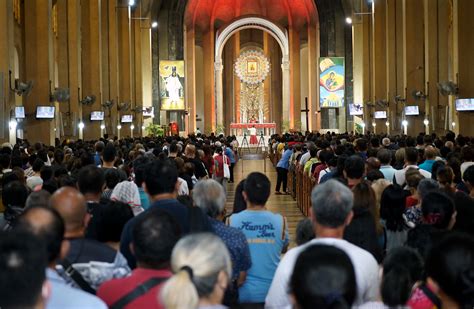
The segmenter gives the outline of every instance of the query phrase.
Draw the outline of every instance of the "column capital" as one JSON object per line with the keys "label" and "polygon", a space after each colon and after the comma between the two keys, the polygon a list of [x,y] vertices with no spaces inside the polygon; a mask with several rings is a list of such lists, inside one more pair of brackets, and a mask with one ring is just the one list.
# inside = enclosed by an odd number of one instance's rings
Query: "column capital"
{"label": "column capital", "polygon": [[283,56],[282,61],[282,62],[281,66],[283,70],[290,70],[290,63],[289,56]]}

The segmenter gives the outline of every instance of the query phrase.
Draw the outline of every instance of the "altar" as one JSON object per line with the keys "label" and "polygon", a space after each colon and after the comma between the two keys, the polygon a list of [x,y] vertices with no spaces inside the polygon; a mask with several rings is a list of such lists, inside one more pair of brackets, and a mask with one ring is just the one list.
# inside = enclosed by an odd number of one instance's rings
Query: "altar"
{"label": "altar", "polygon": [[257,135],[259,136],[263,133],[264,136],[270,136],[276,133],[276,123],[231,123],[230,126],[230,131],[231,135],[242,136],[244,135],[244,133],[249,136],[248,129],[254,127],[257,129]]}

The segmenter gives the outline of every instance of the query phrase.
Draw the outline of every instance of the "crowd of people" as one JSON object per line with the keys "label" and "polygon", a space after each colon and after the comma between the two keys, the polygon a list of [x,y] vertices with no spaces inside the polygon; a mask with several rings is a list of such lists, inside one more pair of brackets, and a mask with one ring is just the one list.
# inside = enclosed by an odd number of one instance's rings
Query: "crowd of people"
{"label": "crowd of people", "polygon": [[[304,174],[313,180],[310,216],[299,223],[291,242],[286,217],[266,209],[273,188],[268,177],[260,172],[252,172],[236,185],[233,207],[226,207],[227,188],[234,180],[233,169],[239,159],[237,138],[233,137],[196,135],[152,138],[101,139],[97,141],[67,141],[51,146],[20,141],[15,145],[4,144],[0,150],[0,178],[3,214],[0,218],[0,307],[5,308],[284,308],[386,308],[408,306],[415,309],[442,308],[473,308],[474,302],[474,140],[448,132],[446,136],[420,135],[416,137],[345,134],[288,134],[272,136],[269,147],[274,155],[277,178],[274,194],[288,194],[287,178]],[[290,242],[297,246],[289,249]]]}

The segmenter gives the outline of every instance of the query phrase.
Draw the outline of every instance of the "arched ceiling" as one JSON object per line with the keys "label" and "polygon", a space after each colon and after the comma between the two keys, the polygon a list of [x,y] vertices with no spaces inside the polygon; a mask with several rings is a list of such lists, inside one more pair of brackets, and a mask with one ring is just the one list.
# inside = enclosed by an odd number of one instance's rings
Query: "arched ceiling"
{"label": "arched ceiling", "polygon": [[300,30],[307,25],[315,25],[318,20],[318,15],[314,0],[188,0],[184,20],[186,27],[196,29],[205,32],[213,27],[217,29],[239,17],[251,15],[264,17],[276,23],[282,27],[287,28],[291,27],[297,30]]}

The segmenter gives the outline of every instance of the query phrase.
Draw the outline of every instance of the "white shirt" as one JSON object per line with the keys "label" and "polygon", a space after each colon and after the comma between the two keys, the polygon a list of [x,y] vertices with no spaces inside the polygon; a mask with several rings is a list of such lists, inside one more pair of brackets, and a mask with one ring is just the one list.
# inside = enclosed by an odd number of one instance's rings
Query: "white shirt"
{"label": "white shirt", "polygon": [[300,159],[299,164],[302,166],[304,166],[306,162],[310,159],[311,156],[309,151],[308,151],[302,155]]}
{"label": "white shirt", "polygon": [[355,272],[357,287],[357,296],[354,305],[360,305],[370,301],[374,301],[378,298],[379,290],[379,268],[377,263],[373,256],[369,252],[354,245],[342,239],[330,238],[317,238],[301,246],[294,248],[287,252],[281,261],[277,269],[265,301],[265,308],[276,308],[280,309],[285,308],[291,309],[291,302],[288,293],[288,285],[297,259],[300,253],[306,249],[309,245],[320,244],[331,245],[344,251],[349,257],[353,264]]}
{"label": "white shirt", "polygon": [[406,183],[406,179],[405,176],[406,172],[409,168],[413,168],[417,169],[420,173],[420,174],[426,178],[431,178],[431,173],[425,170],[421,169],[416,165],[407,165],[404,169],[395,171],[395,176],[396,182],[398,185],[402,185]]}
{"label": "white shirt", "polygon": [[460,167],[461,172],[461,176],[463,176],[464,173],[467,169],[468,168],[473,165],[474,165],[474,162],[473,161],[469,161],[467,162],[463,162]]}
{"label": "white shirt", "polygon": [[251,136],[254,135],[256,135],[256,130],[257,132],[256,128],[252,127],[250,129],[249,127],[249,132]]}

